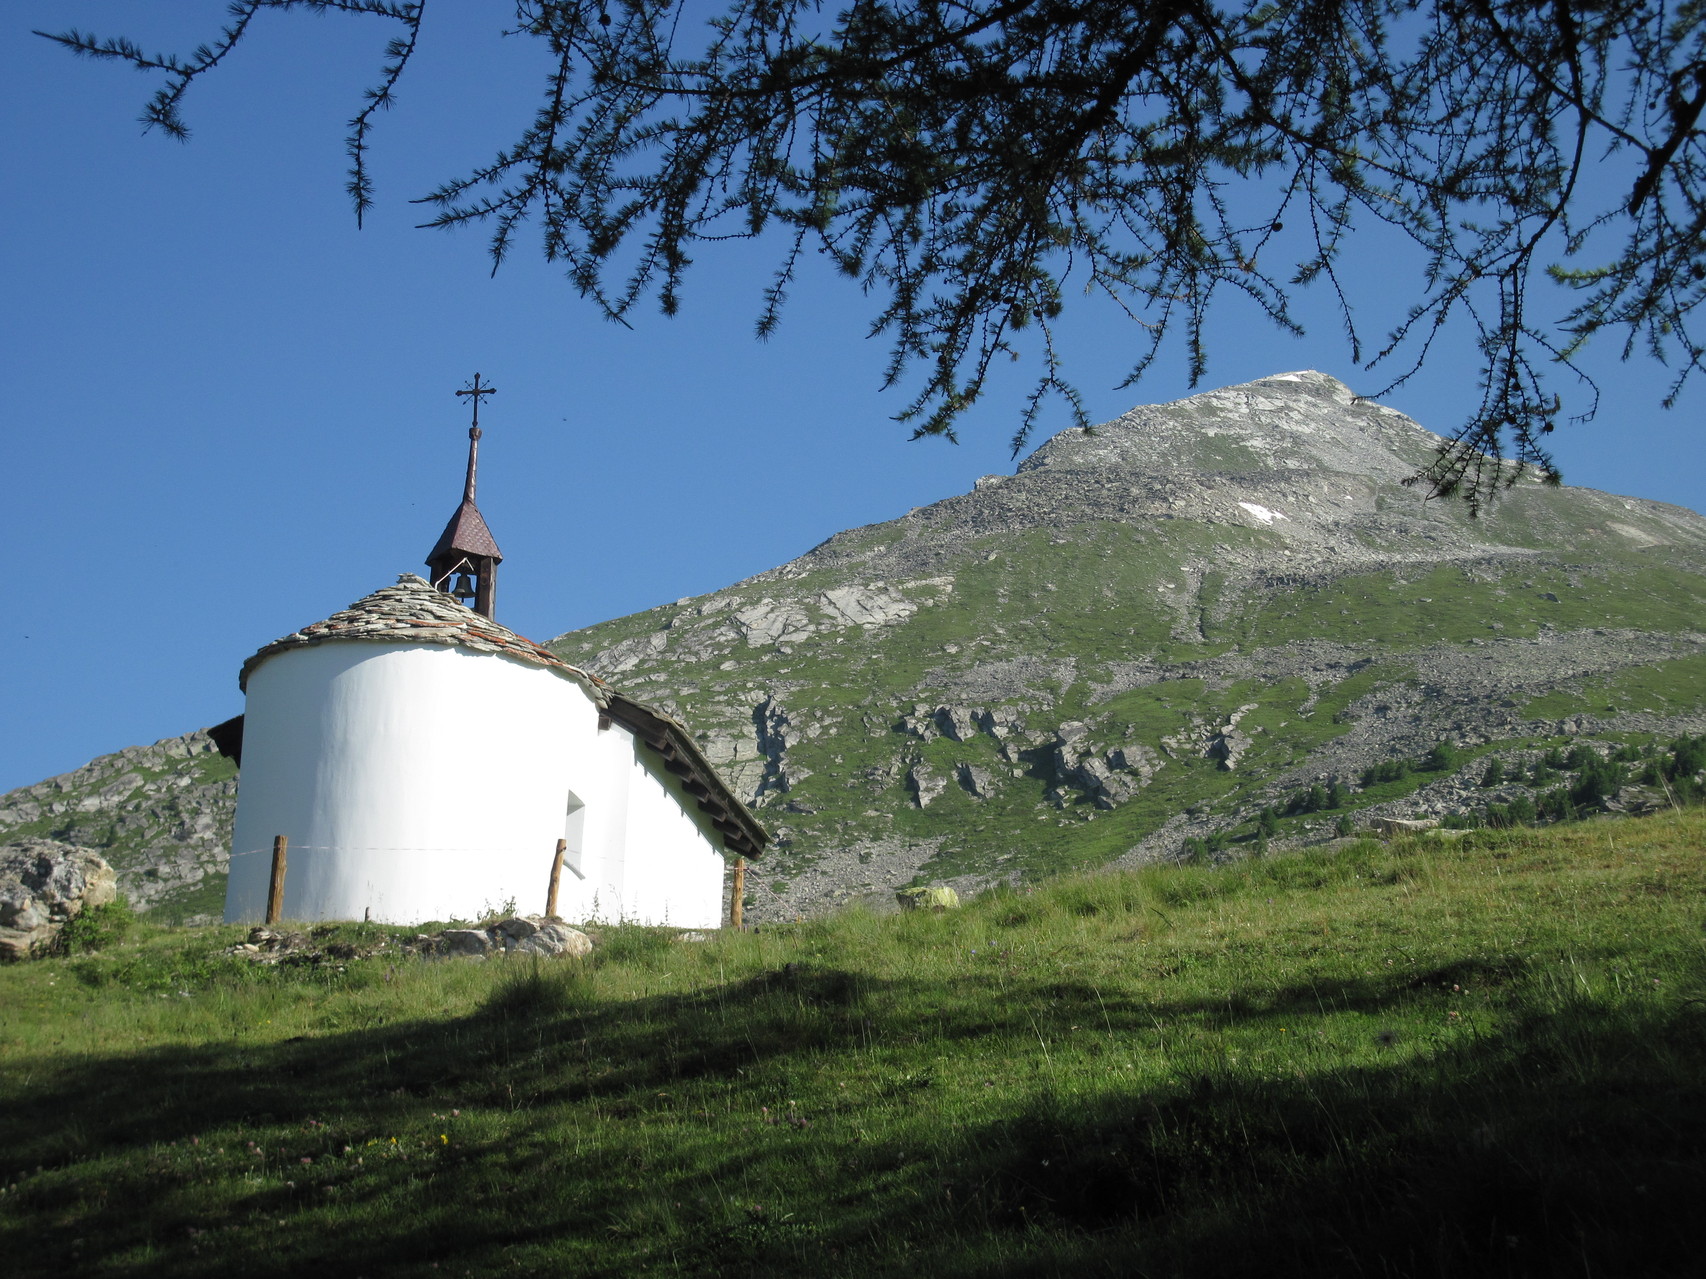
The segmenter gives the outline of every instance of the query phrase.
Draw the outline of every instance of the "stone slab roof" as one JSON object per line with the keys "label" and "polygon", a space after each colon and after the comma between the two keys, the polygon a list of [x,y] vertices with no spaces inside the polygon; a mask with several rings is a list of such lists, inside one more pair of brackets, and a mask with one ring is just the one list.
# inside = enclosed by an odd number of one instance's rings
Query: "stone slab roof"
{"label": "stone slab roof", "polygon": [[500,654],[554,670],[583,685],[602,709],[607,701],[607,689],[599,680],[562,660],[550,651],[496,623],[435,588],[415,574],[401,574],[396,585],[379,590],[335,614],[264,646],[243,664],[238,682],[245,691],[248,677],[261,662],[278,653],[335,639],[389,643],[417,643],[460,647],[476,652]]}

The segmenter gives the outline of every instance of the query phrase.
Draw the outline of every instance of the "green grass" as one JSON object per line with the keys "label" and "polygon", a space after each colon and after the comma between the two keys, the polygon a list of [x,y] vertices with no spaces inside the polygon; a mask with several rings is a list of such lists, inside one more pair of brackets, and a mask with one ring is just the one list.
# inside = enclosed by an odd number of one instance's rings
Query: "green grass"
{"label": "green grass", "polygon": [[[16,1275],[570,1274],[575,1275],[1657,1275],[1693,1273],[1706,1124],[1703,814],[1319,851],[1239,863],[1076,878],[984,897],[955,912],[882,918],[855,913],[691,945],[654,930],[614,930],[589,963],[423,962],[394,953],[267,970],[221,954],[240,929],[111,928],[103,950],[0,969],[0,1253]],[[349,925],[337,937],[368,948],[399,931]]]}
{"label": "green grass", "polygon": [[1625,670],[1609,677],[1579,680],[1530,701],[1524,709],[1525,716],[1540,717],[1649,711],[1664,715],[1696,709],[1706,702],[1706,655],[1696,654]]}
{"label": "green grass", "polygon": [[159,922],[172,924],[181,923],[193,917],[218,918],[223,916],[228,884],[228,873],[210,872],[191,884],[177,887],[164,894],[152,904],[149,913],[151,917]]}
{"label": "green grass", "polygon": [[1351,575],[1322,584],[1300,583],[1210,629],[1210,638],[1233,637],[1248,643],[1270,645],[1318,639],[1325,631],[1353,644],[1402,648],[1496,636],[1532,638],[1546,625],[1562,630],[1611,626],[1653,631],[1693,630],[1706,602],[1700,575],[1623,553],[1614,559],[1615,567],[1576,568],[1540,562],[1493,575],[1477,569],[1441,565],[1412,580],[1387,572]]}

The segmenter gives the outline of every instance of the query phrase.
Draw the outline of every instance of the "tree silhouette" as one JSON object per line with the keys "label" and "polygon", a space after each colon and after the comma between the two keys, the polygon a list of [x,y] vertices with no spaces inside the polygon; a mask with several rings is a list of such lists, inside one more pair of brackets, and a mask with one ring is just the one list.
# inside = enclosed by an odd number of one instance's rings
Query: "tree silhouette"
{"label": "tree silhouette", "polygon": [[[1562,414],[1551,373],[1603,329],[1673,368],[1667,405],[1702,362],[1688,325],[1706,290],[1706,221],[1699,122],[1706,95],[1706,43],[1699,0],[1553,0],[1155,0],[849,0],[833,14],[811,0],[731,0],[704,15],[681,0],[517,0],[516,30],[546,45],[553,63],[534,121],[486,165],[431,192],[435,226],[487,223],[496,265],[529,222],[575,286],[615,318],[651,296],[672,313],[694,254],[714,240],[775,234],[779,257],[757,324],[771,331],[806,254],[821,253],[876,300],[873,330],[890,341],[889,383],[918,373],[922,384],[899,416],[922,434],[952,434],[957,417],[983,394],[993,362],[1030,348],[1040,365],[1013,439],[1017,451],[1053,393],[1087,426],[1055,339],[1068,292],[1098,293],[1124,309],[1146,335],[1129,380],[1148,369],[1165,335],[1182,329],[1192,380],[1207,370],[1204,324],[1211,299],[1230,290],[1291,331],[1296,290],[1314,284],[1337,297],[1353,357],[1394,387],[1414,374],[1447,324],[1467,325],[1480,351],[1480,407],[1417,480],[1478,505],[1528,467],[1557,477],[1543,442]],[[426,19],[424,5],[400,0],[235,0],[227,28],[189,55],[148,55],[132,42],[71,31],[51,36],[80,54],[119,60],[165,76],[143,120],[181,138],[185,91],[220,64],[262,10],[335,10],[384,18],[401,28],[349,129],[350,191],[359,218],[375,197],[366,161],[373,124],[407,67]],[[1378,223],[1417,245],[1421,267],[1387,333],[1368,338],[1348,302],[1343,257],[1351,231]],[[1561,324],[1537,320],[1533,284],[1548,278],[1575,292]]]}

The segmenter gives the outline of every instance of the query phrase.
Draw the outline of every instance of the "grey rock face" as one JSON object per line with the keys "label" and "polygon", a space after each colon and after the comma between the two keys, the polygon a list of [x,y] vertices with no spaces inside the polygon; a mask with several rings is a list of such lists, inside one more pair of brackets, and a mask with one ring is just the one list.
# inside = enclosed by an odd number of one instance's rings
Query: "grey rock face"
{"label": "grey rock face", "polygon": [[967,763],[960,763],[956,770],[956,779],[961,787],[969,794],[978,799],[989,798],[993,789],[993,779],[989,770]]}
{"label": "grey rock face", "polygon": [[867,628],[886,625],[903,620],[917,611],[918,605],[900,593],[889,589],[869,590],[854,585],[825,591],[820,598],[825,609],[834,617],[846,623],[859,625]]}
{"label": "grey rock face", "polygon": [[810,772],[790,765],[787,753],[790,745],[804,735],[801,727],[795,723],[773,693],[753,709],[754,732],[757,748],[764,762],[763,771],[753,792],[755,800],[772,793],[786,793]]}
{"label": "grey rock face", "polygon": [[921,761],[912,765],[906,772],[906,785],[913,798],[913,802],[920,808],[924,808],[941,795],[948,785],[947,779],[933,770],[927,763]]}
{"label": "grey rock face", "polygon": [[804,638],[811,634],[813,629],[811,617],[802,610],[765,599],[748,608],[736,610],[733,614],[734,620],[747,644],[753,647],[773,645]]}
{"label": "grey rock face", "polygon": [[1663,811],[1671,807],[1672,799],[1659,788],[1639,785],[1628,785],[1621,788],[1604,802],[1606,810],[1615,813],[1623,813],[1635,816],[1647,815]]}
{"label": "grey rock face", "polygon": [[45,840],[27,840],[0,846],[0,960],[22,960],[49,948],[64,925],[84,910],[112,902],[117,896],[116,875],[105,860],[92,850]]}

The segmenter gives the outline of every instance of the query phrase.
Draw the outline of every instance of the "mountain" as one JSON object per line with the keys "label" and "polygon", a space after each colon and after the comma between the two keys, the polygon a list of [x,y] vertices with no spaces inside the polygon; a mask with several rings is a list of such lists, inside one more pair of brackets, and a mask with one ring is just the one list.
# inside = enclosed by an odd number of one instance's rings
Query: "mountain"
{"label": "mountain", "polygon": [[145,746],[133,746],[96,759],[74,771],[0,796],[0,840],[50,838],[100,850],[117,872],[120,890],[133,906],[179,919],[215,917],[222,912],[237,785],[237,766],[218,753],[205,729]]}
{"label": "mountain", "polygon": [[[1331,376],[1301,371],[1135,410],[1106,425],[1056,434],[1008,475],[893,520],[840,533],[794,561],[724,589],[556,637],[553,651],[681,717],[777,836],[771,854],[750,879],[756,917],[785,917],[926,880],[970,888],[1070,869],[1175,856],[1191,841],[1249,834],[1254,816],[1337,782],[1340,810],[1287,817],[1273,837],[1283,843],[1329,839],[1339,819],[1463,812],[1542,791],[1534,779],[1548,750],[1579,738],[1613,745],[1706,730],[1706,519],[1679,507],[1521,478],[1480,518],[1403,483],[1430,460],[1441,439],[1396,411],[1358,398]],[[74,785],[59,792],[73,823],[110,811]],[[1460,749],[1431,772],[1392,775],[1445,740]],[[1521,781],[1480,787],[1491,754]],[[0,835],[17,812],[17,792],[0,798]],[[157,860],[185,865],[165,834]]]}

